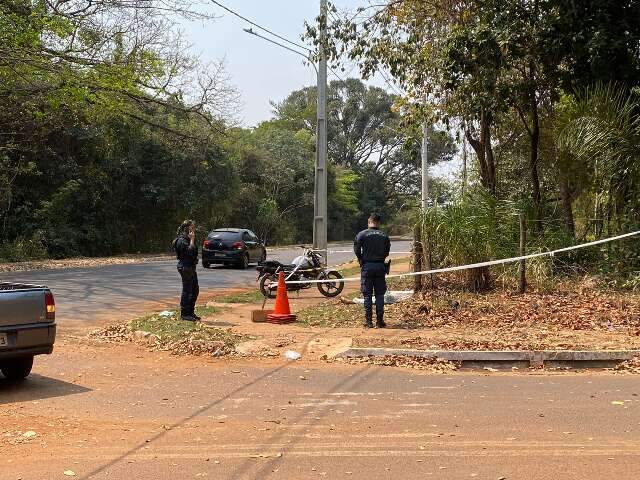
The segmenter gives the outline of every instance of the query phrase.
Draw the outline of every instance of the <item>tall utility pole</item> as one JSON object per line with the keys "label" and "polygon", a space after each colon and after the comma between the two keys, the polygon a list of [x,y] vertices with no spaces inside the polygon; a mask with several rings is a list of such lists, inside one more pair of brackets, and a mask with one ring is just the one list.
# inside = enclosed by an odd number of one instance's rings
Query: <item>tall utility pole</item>
{"label": "tall utility pole", "polygon": [[327,32],[326,28],[327,22],[327,0],[320,0],[320,39],[319,60],[317,76],[317,123],[314,204],[313,243],[313,248],[320,251],[326,265],[328,259],[327,244],[327,122],[326,114],[327,106],[327,65],[326,46]]}
{"label": "tall utility pole", "polygon": [[422,170],[422,186],[421,190],[422,194],[422,200],[421,204],[423,210],[426,210],[428,206],[428,196],[429,198],[428,182],[429,178],[428,173],[428,126],[426,121],[422,125],[423,134],[421,150]]}

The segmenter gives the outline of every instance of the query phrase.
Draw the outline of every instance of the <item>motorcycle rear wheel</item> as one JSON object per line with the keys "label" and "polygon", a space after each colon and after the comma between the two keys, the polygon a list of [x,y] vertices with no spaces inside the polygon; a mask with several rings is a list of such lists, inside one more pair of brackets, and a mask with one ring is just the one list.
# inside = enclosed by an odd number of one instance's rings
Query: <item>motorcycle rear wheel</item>
{"label": "motorcycle rear wheel", "polygon": [[[317,286],[321,294],[327,297],[332,298],[337,296],[343,291],[344,287],[344,282],[340,281],[334,281],[336,282],[324,283],[318,283]],[[339,280],[343,278],[339,272],[332,271],[318,279],[325,280],[330,280],[334,279]]]}
{"label": "motorcycle rear wheel", "polygon": [[264,275],[260,278],[259,285],[260,290],[263,296],[267,298],[274,299],[277,292],[275,287],[277,284],[277,277],[274,275],[269,273]]}

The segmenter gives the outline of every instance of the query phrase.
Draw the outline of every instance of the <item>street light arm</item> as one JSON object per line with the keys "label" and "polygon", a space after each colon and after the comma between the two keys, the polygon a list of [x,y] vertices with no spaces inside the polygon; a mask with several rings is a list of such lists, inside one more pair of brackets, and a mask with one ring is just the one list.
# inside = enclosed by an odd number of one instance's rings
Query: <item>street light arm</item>
{"label": "street light arm", "polygon": [[307,55],[301,52],[289,47],[269,38],[259,34],[250,28],[243,28],[245,32],[260,38],[290,51],[299,55],[306,59],[314,68],[317,74],[318,72],[317,68],[311,58]]}

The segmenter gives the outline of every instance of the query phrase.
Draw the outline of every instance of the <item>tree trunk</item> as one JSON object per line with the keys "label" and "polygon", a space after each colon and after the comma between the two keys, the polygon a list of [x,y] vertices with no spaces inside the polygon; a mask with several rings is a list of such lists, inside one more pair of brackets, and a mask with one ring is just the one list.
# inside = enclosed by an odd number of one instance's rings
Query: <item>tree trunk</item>
{"label": "tree trunk", "polygon": [[485,291],[489,289],[491,284],[491,279],[489,267],[480,267],[467,270],[466,276],[467,278],[467,287],[470,291],[474,292],[478,292]]}
{"label": "tree trunk", "polygon": [[571,236],[575,239],[575,226],[572,208],[572,201],[570,189],[568,181],[566,176],[562,175],[560,180],[559,189],[561,199],[564,221],[566,229],[570,232]]}
{"label": "tree trunk", "polygon": [[495,164],[491,142],[490,126],[491,126],[490,116],[483,108],[480,115],[480,129],[479,138],[475,139],[468,128],[466,131],[466,137],[476,154],[479,166],[481,183],[492,195],[496,196],[496,185]]}
{"label": "tree trunk", "polygon": [[487,178],[488,188],[492,195],[496,196],[497,192],[497,184],[495,164],[494,156],[491,141],[491,135],[488,127],[487,127],[485,147],[486,155],[485,154],[487,169]]}
{"label": "tree trunk", "polygon": [[487,172],[486,171],[485,154],[486,154],[484,146],[482,139],[482,134],[479,139],[475,139],[469,130],[466,131],[466,136],[470,144],[474,150],[477,158],[479,167],[481,184],[486,187]]}

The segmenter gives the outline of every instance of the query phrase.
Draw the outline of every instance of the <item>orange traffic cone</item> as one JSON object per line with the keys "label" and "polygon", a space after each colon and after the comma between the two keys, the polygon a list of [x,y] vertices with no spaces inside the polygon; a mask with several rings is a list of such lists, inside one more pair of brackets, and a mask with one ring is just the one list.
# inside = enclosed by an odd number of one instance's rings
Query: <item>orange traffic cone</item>
{"label": "orange traffic cone", "polygon": [[282,324],[296,322],[296,316],[291,314],[287,293],[287,289],[285,283],[284,272],[280,271],[279,274],[275,305],[273,313],[267,315],[267,321],[271,323]]}

